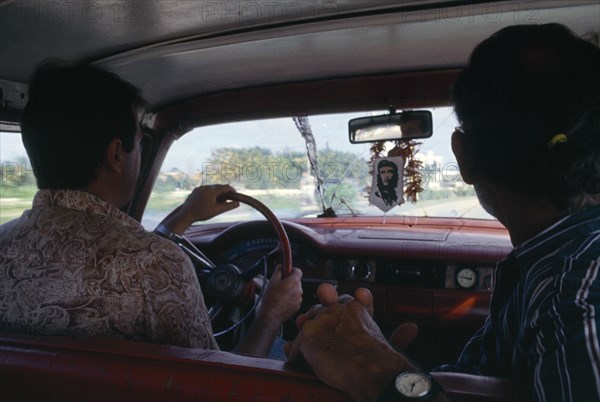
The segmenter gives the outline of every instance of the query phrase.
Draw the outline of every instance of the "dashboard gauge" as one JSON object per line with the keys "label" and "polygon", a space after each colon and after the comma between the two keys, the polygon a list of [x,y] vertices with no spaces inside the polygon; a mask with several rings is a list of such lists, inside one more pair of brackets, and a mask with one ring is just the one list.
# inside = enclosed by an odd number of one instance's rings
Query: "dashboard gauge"
{"label": "dashboard gauge", "polygon": [[[233,244],[222,253],[225,262],[238,264],[242,267],[248,267],[254,264],[263,256],[278,247],[278,241],[274,237],[258,237]],[[291,246],[293,265],[299,268],[305,272],[308,272],[319,263],[319,257],[312,247],[300,242],[296,242],[291,240]],[[279,261],[279,253],[272,261]]]}
{"label": "dashboard gauge", "polygon": [[353,275],[355,279],[362,280],[368,279],[371,275],[372,269],[371,271],[371,266],[366,262],[359,262],[354,266],[353,271]]}
{"label": "dashboard gauge", "polygon": [[476,284],[477,274],[474,269],[470,268],[462,268],[457,272],[456,279],[458,286],[462,288],[469,289],[475,287]]}
{"label": "dashboard gauge", "polygon": [[263,237],[260,237],[248,240],[235,244],[227,249],[223,254],[223,256],[228,263],[250,253],[261,252],[265,254],[269,251],[277,247],[277,241],[275,238]]}

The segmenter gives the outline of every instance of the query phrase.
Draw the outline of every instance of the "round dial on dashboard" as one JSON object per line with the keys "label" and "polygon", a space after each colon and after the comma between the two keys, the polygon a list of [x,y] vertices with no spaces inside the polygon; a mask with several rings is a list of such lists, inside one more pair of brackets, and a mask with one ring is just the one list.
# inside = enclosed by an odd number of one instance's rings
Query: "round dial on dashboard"
{"label": "round dial on dashboard", "polygon": [[475,270],[471,268],[462,268],[457,271],[456,277],[456,281],[459,287],[463,288],[468,289],[475,287],[477,279],[477,274]]}
{"label": "round dial on dashboard", "polygon": [[359,280],[364,280],[370,277],[372,271],[371,270],[371,266],[366,262],[359,262],[354,266],[353,271],[353,277]]}

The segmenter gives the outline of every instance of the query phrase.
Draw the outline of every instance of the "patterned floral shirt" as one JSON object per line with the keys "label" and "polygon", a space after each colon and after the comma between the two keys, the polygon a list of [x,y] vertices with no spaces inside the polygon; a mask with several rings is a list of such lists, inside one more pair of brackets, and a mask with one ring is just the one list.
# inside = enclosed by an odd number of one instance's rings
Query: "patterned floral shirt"
{"label": "patterned floral shirt", "polygon": [[35,195],[32,209],[27,211],[19,218],[0,226],[0,329],[27,333],[136,340],[189,347],[217,349],[198,281],[188,257],[174,244],[145,230],[139,223],[112,205],[89,193],[71,190],[42,190]]}

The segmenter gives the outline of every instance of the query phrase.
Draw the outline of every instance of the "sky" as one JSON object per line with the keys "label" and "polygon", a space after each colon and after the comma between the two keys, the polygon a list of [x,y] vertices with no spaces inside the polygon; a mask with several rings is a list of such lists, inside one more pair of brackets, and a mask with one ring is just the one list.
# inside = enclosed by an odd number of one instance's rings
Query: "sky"
{"label": "sky", "polygon": [[[184,171],[192,171],[210,159],[210,148],[233,147],[243,148],[271,144],[270,148],[274,150],[290,149],[305,152],[306,148],[302,138],[291,118],[274,119],[223,124],[198,128],[180,138],[172,147],[166,157],[161,170],[169,171],[175,168]],[[368,115],[365,113],[309,116],[309,120],[319,149],[325,148],[329,146],[338,150],[354,153],[368,160],[370,144],[351,144],[348,139],[348,119]],[[454,160],[450,147],[450,135],[457,124],[451,107],[432,109],[434,133],[432,137],[423,141],[422,154],[432,152],[446,163]],[[1,133],[0,138],[0,162],[16,162],[20,156],[26,156],[20,135],[12,133]],[[211,138],[210,147],[206,146],[206,138]],[[239,136],[241,130],[245,135]]]}
{"label": "sky", "polygon": [[0,160],[2,163],[11,162],[16,162],[19,157],[25,157],[27,156],[26,152],[22,143],[21,137],[19,133],[14,133],[2,132],[0,136]]}

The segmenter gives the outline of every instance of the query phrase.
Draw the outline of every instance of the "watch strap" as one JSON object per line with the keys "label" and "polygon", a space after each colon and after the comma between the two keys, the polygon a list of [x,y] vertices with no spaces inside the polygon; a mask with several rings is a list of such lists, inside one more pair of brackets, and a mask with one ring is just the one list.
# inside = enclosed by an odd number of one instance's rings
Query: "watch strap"
{"label": "watch strap", "polygon": [[182,237],[174,233],[169,229],[165,226],[161,224],[160,224],[154,229],[154,233],[162,237],[166,238],[170,240],[177,240]]}

